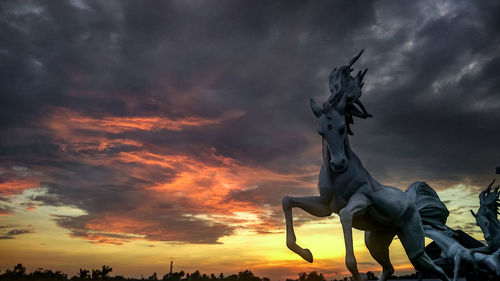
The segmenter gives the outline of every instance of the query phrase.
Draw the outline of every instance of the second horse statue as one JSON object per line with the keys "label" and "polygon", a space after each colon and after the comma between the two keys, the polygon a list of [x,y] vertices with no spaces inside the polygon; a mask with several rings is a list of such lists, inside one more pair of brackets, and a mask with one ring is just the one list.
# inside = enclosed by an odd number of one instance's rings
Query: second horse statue
{"label": "second horse statue", "polygon": [[323,162],[319,175],[319,196],[301,197],[284,196],[282,203],[286,221],[286,246],[309,262],[313,261],[312,253],[296,244],[296,238],[293,227],[292,208],[298,207],[315,216],[326,217],[334,213],[339,214],[343,229],[346,251],[346,266],[356,280],[366,279],[358,271],[353,249],[352,227],[365,231],[365,243],[370,253],[383,269],[379,281],[385,281],[391,276],[394,270],[389,258],[389,245],[397,234],[411,262],[417,271],[430,272],[437,275],[442,280],[449,280],[441,268],[434,264],[424,251],[424,233],[421,217],[415,204],[415,197],[396,188],[380,184],[368,172],[363,166],[360,160],[351,149],[348,136],[353,134],[349,126],[353,123],[353,117],[366,118],[371,116],[360,102],[362,83],[366,70],[358,73],[356,77],[351,76],[352,66],[361,55],[363,50],[346,65],[336,68],[330,74],[329,79],[330,97],[321,107],[312,98],[310,102],[311,108],[318,121],[318,132],[322,137],[322,151]]}

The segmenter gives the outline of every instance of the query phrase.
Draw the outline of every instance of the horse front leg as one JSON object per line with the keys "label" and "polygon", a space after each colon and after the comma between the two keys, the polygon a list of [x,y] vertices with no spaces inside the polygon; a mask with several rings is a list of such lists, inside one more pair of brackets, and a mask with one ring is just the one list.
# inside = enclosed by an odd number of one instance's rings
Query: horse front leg
{"label": "horse front leg", "polygon": [[350,199],[348,203],[344,208],[340,210],[339,214],[342,225],[344,236],[346,251],[346,265],[348,269],[356,280],[366,280],[366,276],[361,276],[359,272],[357,267],[357,263],[355,258],[353,248],[352,227],[353,217],[357,214],[361,213],[365,211],[369,203],[368,199],[364,195],[359,193],[355,193]]}
{"label": "horse front leg", "polygon": [[292,208],[297,207],[302,209],[312,215],[319,217],[323,217],[330,216],[332,212],[326,203],[325,205],[319,196],[299,197],[285,196],[282,201],[283,210],[285,214],[286,226],[286,244],[288,248],[302,257],[302,258],[311,263],[313,262],[313,257],[311,252],[307,249],[302,248],[296,244],[296,238],[293,227]]}

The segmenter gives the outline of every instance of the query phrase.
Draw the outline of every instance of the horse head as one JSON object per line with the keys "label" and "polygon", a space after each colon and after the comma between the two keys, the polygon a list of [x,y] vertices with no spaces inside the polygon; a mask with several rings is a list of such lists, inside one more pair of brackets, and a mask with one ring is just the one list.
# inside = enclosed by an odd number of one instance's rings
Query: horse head
{"label": "horse head", "polygon": [[359,71],[356,77],[352,77],[350,74],[353,70],[351,67],[362,54],[363,50],[346,65],[333,69],[329,76],[329,83],[330,95],[327,101],[320,107],[311,97],[310,101],[312,110],[314,114],[318,119],[319,124],[318,131],[327,144],[330,152],[330,161],[331,169],[337,173],[343,173],[347,168],[347,134],[351,135],[353,134],[350,128],[350,124],[353,124],[353,116],[365,119],[372,116],[366,110],[359,100],[363,84],[362,80],[367,71],[366,68],[363,72]]}
{"label": "horse head", "polygon": [[492,192],[491,188],[495,181],[494,179],[485,190],[481,192],[479,196],[480,204],[477,214],[476,214],[471,210],[472,215],[476,218],[476,223],[481,229],[483,233],[485,239],[489,246],[493,241],[491,240],[495,239],[495,236],[500,233],[500,224],[497,218],[499,206],[500,205],[499,198],[499,190],[500,186],[497,186]]}

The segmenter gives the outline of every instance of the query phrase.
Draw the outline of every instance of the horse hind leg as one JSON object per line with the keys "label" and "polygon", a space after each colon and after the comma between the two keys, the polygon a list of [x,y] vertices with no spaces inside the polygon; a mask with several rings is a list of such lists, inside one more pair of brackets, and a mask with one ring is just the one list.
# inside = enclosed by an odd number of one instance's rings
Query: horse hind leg
{"label": "horse hind leg", "polygon": [[322,202],[319,196],[299,197],[285,196],[282,201],[283,210],[285,214],[286,226],[286,244],[288,248],[302,257],[302,258],[311,263],[313,262],[313,258],[312,254],[308,249],[304,249],[296,244],[296,238],[293,227],[292,208],[297,207],[302,209],[312,215],[319,217],[324,217],[329,216],[333,213],[328,206]]}
{"label": "horse hind leg", "polygon": [[441,280],[445,281],[449,281],[449,279],[442,269],[433,262],[428,255],[424,252],[424,234],[421,222],[420,217],[418,213],[414,213],[412,217],[408,219],[404,227],[398,236],[412,264],[417,271],[422,272],[430,272],[436,274]]}
{"label": "horse hind leg", "polygon": [[442,269],[433,263],[433,262],[427,254],[423,251],[420,254],[415,257],[411,258],[410,261],[417,271],[422,272],[431,272],[437,275],[441,280],[445,281],[449,281],[449,279]]}
{"label": "horse hind leg", "polygon": [[365,231],[365,243],[371,255],[382,267],[382,272],[380,277],[377,281],[385,281],[394,273],[394,269],[391,263],[389,256],[389,247],[395,235],[396,234],[390,233],[385,233]]}

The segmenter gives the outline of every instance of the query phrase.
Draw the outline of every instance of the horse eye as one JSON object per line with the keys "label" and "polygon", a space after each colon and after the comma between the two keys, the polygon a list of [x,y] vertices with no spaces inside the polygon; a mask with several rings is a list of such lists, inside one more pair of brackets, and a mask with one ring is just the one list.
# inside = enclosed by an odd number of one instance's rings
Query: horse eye
{"label": "horse eye", "polygon": [[328,123],[327,128],[329,131],[332,130],[332,126],[333,125],[329,124]]}

